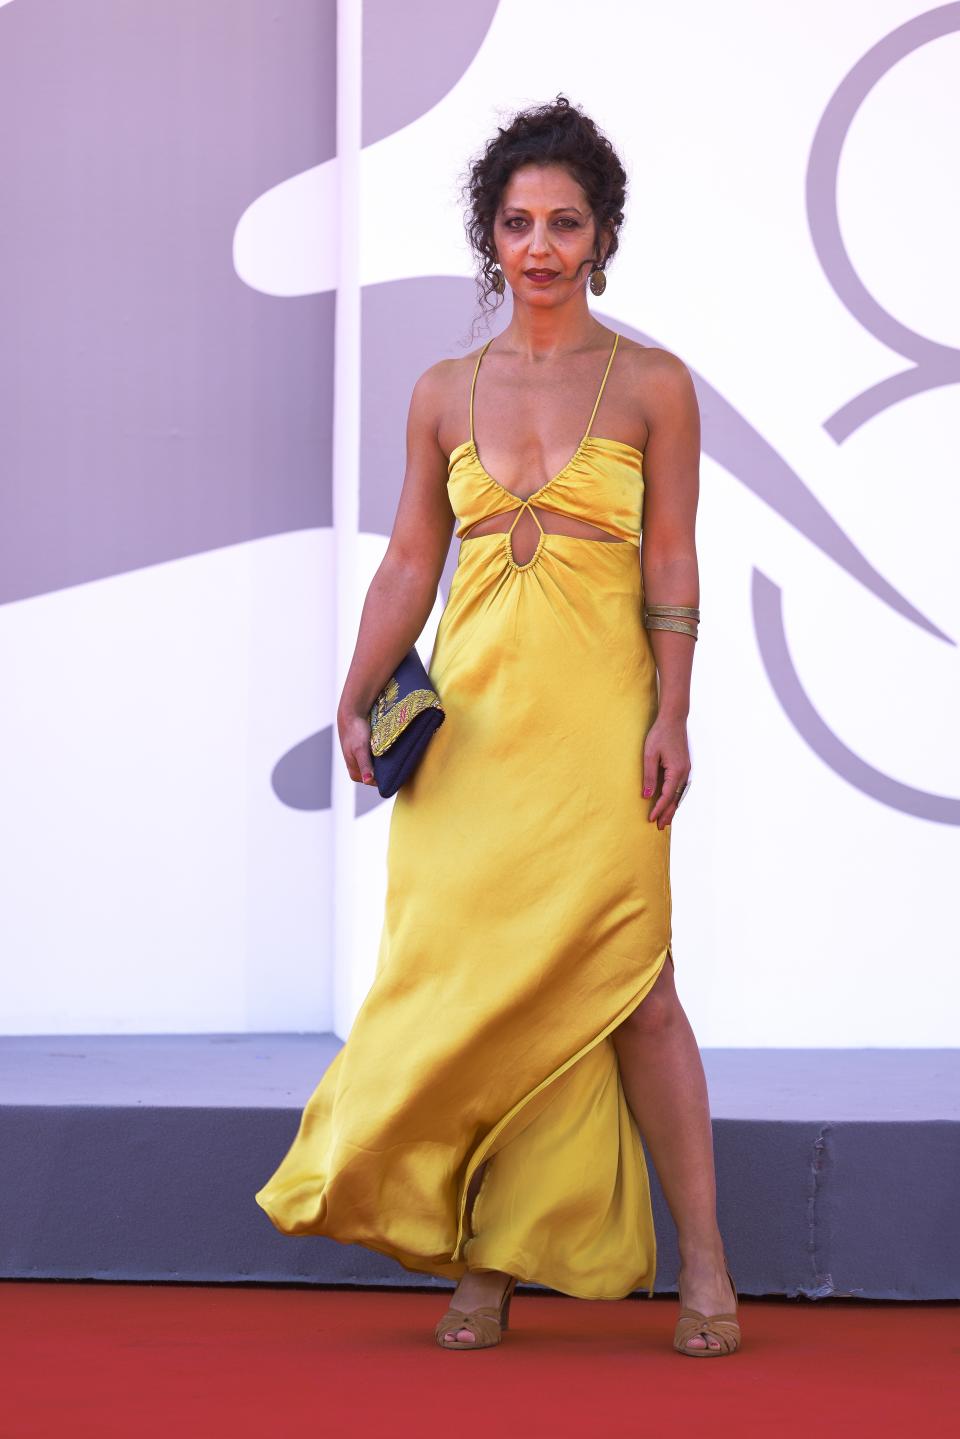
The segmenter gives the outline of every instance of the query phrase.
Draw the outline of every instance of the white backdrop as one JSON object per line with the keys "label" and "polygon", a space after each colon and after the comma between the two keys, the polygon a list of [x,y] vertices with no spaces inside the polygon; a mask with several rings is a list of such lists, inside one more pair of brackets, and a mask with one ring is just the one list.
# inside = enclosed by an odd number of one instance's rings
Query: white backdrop
{"label": "white backdrop", "polygon": [[[960,5],[929,12],[913,4],[771,6],[758,3],[627,3],[554,1],[548,26],[530,0],[502,0],[475,57],[450,91],[415,121],[342,160],[286,177],[237,219],[233,258],[241,282],[268,295],[329,292],[338,277],[336,194],[356,188],[361,216],[357,284],[471,273],[455,186],[468,158],[516,107],[564,92],[591,113],[617,146],[631,179],[626,221],[602,311],[677,353],[800,478],[866,559],[945,639],[881,600],[742,482],[735,453],[722,464],[704,449],[698,533],[703,621],[696,651],[690,732],[695,783],[672,828],[674,931],[678,987],[702,1046],[949,1046],[958,1043],[957,819],[934,819],[869,795],[813,750],[778,700],[759,650],[753,605],[757,571],[781,589],[788,652],[808,700],[843,746],[884,775],[931,796],[960,796],[958,747],[957,377],[885,405],[844,437],[825,427],[831,416],[912,362],[836,293],[817,240],[825,194],[810,188],[811,152],[836,94],[876,45],[930,12],[960,27]],[[3,1029],[17,1032],[347,1028],[372,975],[380,926],[389,802],[353,820],[337,781],[333,813],[298,814],[246,788],[250,767],[333,716],[360,601],[386,541],[359,535],[360,585],[334,569],[329,531],[269,538],[0,609],[0,662],[16,686],[0,717],[5,816]],[[842,241],[861,285],[894,320],[952,352],[960,318],[954,257],[960,248],[955,149],[960,127],[960,33],[915,42],[870,89],[842,137],[835,198]],[[134,612],[145,626],[172,603],[184,620],[176,646],[160,641],[143,667],[123,667],[124,712],[112,663]],[[221,734],[253,672],[257,699],[228,748],[177,727],[177,709],[156,696],[199,691],[212,736]],[[76,677],[78,599],[98,640]],[[67,682],[71,703],[44,725],[49,692]],[[357,473],[340,434],[336,486]],[[342,60],[340,116],[359,98]],[[333,895],[333,835],[348,859]],[[267,638],[282,631],[299,639],[278,651]],[[340,390],[337,405],[355,415],[356,396]],[[419,644],[428,654],[440,607]],[[112,782],[87,789],[96,768]],[[304,675],[303,640],[316,660]]]}

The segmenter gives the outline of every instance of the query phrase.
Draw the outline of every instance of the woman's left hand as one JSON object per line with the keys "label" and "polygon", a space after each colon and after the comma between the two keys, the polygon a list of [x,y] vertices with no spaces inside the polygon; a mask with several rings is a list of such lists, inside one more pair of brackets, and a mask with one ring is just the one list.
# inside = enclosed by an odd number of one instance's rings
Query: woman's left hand
{"label": "woman's left hand", "polygon": [[656,821],[660,830],[671,823],[678,805],[677,791],[683,789],[687,782],[691,769],[685,719],[658,716],[645,738],[643,757],[643,793],[645,798],[655,794],[660,768],[664,771],[661,790],[651,807],[647,820]]}

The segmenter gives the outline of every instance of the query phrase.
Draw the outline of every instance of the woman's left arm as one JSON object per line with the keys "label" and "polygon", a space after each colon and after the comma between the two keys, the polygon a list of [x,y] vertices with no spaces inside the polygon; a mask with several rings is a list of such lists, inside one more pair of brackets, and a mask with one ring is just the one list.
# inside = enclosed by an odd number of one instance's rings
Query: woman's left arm
{"label": "woman's left arm", "polygon": [[[644,500],[641,563],[644,604],[699,607],[699,577],[695,538],[701,436],[700,413],[692,378],[682,361],[668,351],[659,351],[647,361],[643,392],[649,433],[643,462]],[[663,769],[662,785],[647,817],[661,829],[671,823],[677,808],[677,792],[685,785],[690,773],[687,721],[695,640],[692,635],[665,629],[650,629],[649,634],[659,676],[658,716],[645,737],[643,763],[644,797],[654,795]]]}

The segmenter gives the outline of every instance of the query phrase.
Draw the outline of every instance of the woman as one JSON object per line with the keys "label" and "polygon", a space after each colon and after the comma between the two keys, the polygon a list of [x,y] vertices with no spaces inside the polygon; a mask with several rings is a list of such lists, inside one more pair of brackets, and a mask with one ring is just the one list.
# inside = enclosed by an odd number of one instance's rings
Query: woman
{"label": "woman", "polygon": [[293,1146],[256,1198],[282,1233],[326,1235],[388,1253],[409,1269],[458,1280],[452,1306],[435,1328],[439,1345],[464,1350],[499,1343],[518,1277],[585,1298],[618,1298],[655,1283],[656,1245],[640,1131],[645,1136],[679,1233],[682,1309],[674,1347],[691,1356],[723,1355],[737,1348],[736,1299],[717,1226],[711,1125],[700,1053],[673,984],[669,830],[690,772],[686,724],[699,591],[694,532],[699,483],[699,412],[689,372],[673,354],[632,343],[591,318],[585,286],[599,294],[617,245],[627,178],[609,142],[564,96],[521,113],[492,139],[470,171],[468,232],[479,259],[481,294],[512,292],[510,325],[470,357],[436,363],[416,381],[409,412],[407,468],[389,548],[370,586],[338,712],[339,739],[351,779],[374,784],[368,717],[375,697],[421,632],[433,605],[454,525],[462,545],[428,669],[447,715],[391,811],[386,909],[375,981],[342,1048],[306,1106]]}

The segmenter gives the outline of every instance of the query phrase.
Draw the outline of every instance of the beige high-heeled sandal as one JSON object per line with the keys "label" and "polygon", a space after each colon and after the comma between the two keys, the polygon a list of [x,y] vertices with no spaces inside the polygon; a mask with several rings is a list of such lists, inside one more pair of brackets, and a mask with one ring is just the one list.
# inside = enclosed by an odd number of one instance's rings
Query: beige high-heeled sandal
{"label": "beige high-heeled sandal", "polygon": [[[509,1311],[511,1299],[517,1282],[515,1277],[510,1276],[499,1306],[480,1306],[468,1311],[462,1311],[451,1307],[436,1325],[435,1334],[438,1345],[444,1349],[459,1350],[480,1349],[497,1345],[501,1342],[502,1334],[509,1328]],[[446,1335],[455,1333],[464,1328],[475,1335],[475,1339],[471,1341],[447,1339]]]}
{"label": "beige high-heeled sandal", "polygon": [[[690,1357],[723,1357],[737,1351],[741,1342],[741,1331],[736,1313],[720,1313],[708,1316],[697,1310],[683,1306],[676,1325],[673,1348]],[[704,1338],[704,1348],[687,1348],[687,1341],[697,1333]],[[729,1269],[724,1261],[725,1270],[733,1290],[735,1303],[739,1301],[737,1289]],[[711,1335],[719,1341],[719,1347],[710,1347],[706,1335]],[[678,1280],[678,1294],[680,1289]]]}

